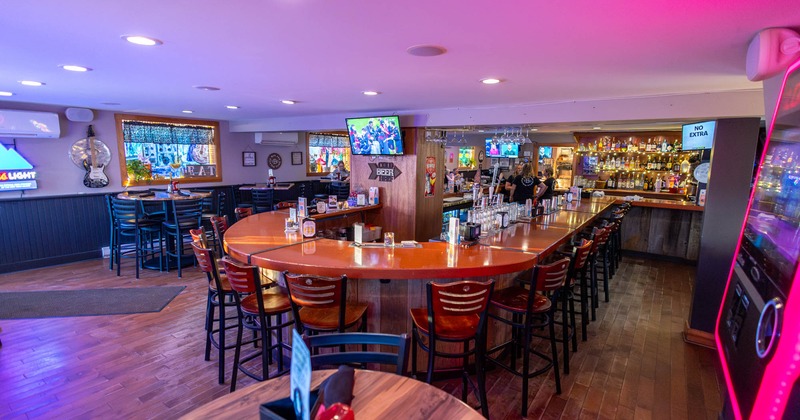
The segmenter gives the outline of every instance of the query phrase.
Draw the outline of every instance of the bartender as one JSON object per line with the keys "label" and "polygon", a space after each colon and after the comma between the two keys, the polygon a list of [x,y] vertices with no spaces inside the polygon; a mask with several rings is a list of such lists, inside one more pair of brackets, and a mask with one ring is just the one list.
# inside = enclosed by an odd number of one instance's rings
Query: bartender
{"label": "bartender", "polygon": [[350,172],[346,169],[344,161],[339,161],[336,168],[331,174],[331,179],[334,180],[344,182],[349,182]]}

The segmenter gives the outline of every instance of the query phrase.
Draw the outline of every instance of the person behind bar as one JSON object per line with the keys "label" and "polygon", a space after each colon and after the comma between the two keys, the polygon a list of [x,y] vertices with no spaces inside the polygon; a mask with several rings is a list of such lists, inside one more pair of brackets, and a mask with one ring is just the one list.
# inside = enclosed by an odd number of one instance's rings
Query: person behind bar
{"label": "person behind bar", "polygon": [[521,174],[515,178],[513,182],[511,195],[517,203],[525,203],[527,199],[533,199],[534,201],[540,198],[547,188],[532,172],[532,167],[530,163],[524,163]]}
{"label": "person behind bar", "polygon": [[552,198],[555,186],[555,181],[553,169],[548,167],[544,171],[544,175],[546,179],[543,182],[546,188],[541,197],[543,200]]}
{"label": "person behind bar", "polygon": [[513,184],[516,177],[520,176],[522,169],[523,164],[519,162],[513,170],[513,172],[509,174],[506,178],[506,183],[505,187],[509,194],[509,202],[514,201],[513,188]]}

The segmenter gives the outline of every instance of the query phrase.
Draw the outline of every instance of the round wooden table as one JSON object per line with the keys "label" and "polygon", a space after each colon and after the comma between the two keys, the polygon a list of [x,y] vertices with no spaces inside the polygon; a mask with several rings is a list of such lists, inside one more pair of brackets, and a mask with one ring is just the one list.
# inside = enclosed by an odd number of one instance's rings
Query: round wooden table
{"label": "round wooden table", "polygon": [[[356,369],[352,407],[356,419],[483,419],[481,414],[450,394],[423,382],[391,373]],[[217,399],[198,408],[183,417],[185,419],[232,418],[239,419],[259,419],[259,406],[266,402],[288,397],[290,392],[290,378],[288,374],[280,377],[252,385]],[[335,370],[312,371],[311,390],[315,389],[329,376],[336,372]]]}

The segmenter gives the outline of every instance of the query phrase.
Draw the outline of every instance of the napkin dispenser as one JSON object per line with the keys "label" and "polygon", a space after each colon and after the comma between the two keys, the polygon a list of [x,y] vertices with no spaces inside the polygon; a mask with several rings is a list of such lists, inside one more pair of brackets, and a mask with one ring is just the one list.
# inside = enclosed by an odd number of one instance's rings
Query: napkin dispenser
{"label": "napkin dispenser", "polygon": [[464,226],[463,236],[465,241],[475,241],[479,239],[481,231],[481,227],[480,224],[472,223],[466,223]]}

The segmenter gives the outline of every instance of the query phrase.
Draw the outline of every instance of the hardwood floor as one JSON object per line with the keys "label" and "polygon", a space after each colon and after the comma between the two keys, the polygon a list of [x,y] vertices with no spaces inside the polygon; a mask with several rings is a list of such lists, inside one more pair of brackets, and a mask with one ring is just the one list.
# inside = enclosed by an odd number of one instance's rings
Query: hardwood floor
{"label": "hardwood floor", "polygon": [[[23,320],[0,320],[0,396],[0,418],[175,418],[228,392],[232,350],[227,361],[227,384],[218,385],[216,355],[208,362],[203,360],[204,338],[203,322],[206,296],[205,277],[195,268],[186,269],[181,280],[175,274],[143,270],[140,280],[133,279],[131,261],[124,261],[122,278],[107,269],[107,260],[93,260],[73,264],[0,275],[0,291],[184,285],[188,286],[160,313]],[[531,379],[528,418],[636,418],[716,418],[721,408],[722,383],[714,351],[683,343],[681,334],[690,305],[694,268],[656,261],[626,258],[612,281],[610,303],[601,302],[597,321],[589,325],[589,341],[579,343],[579,351],[571,356],[571,374],[562,376],[563,393],[556,396],[552,373]],[[521,380],[498,368],[487,373],[491,419],[519,419]],[[440,388],[460,396],[460,380],[436,382]],[[253,383],[252,379],[240,376],[238,388]]]}

